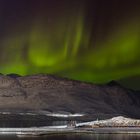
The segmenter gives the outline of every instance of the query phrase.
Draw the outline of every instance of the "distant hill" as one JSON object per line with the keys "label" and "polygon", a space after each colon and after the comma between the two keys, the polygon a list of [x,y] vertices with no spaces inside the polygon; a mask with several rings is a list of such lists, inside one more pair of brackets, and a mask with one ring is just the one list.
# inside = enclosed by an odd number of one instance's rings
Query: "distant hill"
{"label": "distant hill", "polygon": [[24,111],[24,110],[53,112],[77,113],[82,113],[93,118],[93,120],[97,118],[103,119],[117,116],[122,115],[120,116],[125,116],[133,118],[140,118],[140,92],[124,88],[116,82],[114,81],[104,85],[100,85],[72,80],[67,79],[58,77],[51,75],[43,75],[43,74],[28,76],[21,76],[14,74],[10,75],[0,75],[0,111],[6,110],[9,111],[15,111],[19,110]]}

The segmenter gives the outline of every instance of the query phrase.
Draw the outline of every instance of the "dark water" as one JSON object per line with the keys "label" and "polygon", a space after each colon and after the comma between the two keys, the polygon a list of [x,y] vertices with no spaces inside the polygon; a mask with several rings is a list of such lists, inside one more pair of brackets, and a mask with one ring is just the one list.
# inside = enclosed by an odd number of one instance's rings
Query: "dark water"
{"label": "dark water", "polygon": [[[6,115],[0,114],[0,127],[5,127],[3,128],[8,127],[8,128],[11,127],[32,127],[47,126],[65,125],[69,123],[74,118],[70,119],[72,118],[69,119],[65,118],[51,117],[44,115],[24,115],[14,114],[10,114]],[[76,120],[77,123],[83,122],[84,121]]]}
{"label": "dark water", "polygon": [[48,136],[36,137],[26,138],[28,137],[24,138],[23,137],[21,138],[17,138],[19,137],[12,135],[14,136],[10,135],[2,135],[0,136],[0,140],[140,140],[140,134],[81,134],[83,135],[79,134],[71,134],[67,135],[60,135]]}

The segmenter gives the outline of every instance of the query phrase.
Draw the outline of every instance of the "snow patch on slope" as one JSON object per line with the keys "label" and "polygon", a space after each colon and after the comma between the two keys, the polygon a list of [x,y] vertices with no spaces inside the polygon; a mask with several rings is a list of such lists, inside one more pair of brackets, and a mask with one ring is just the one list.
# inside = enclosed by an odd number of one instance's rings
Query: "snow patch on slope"
{"label": "snow patch on slope", "polygon": [[83,114],[78,114],[80,113],[72,114],[65,114],[53,113],[49,113],[51,114],[46,114],[47,116],[58,117],[66,118],[71,117],[81,117],[85,115]]}

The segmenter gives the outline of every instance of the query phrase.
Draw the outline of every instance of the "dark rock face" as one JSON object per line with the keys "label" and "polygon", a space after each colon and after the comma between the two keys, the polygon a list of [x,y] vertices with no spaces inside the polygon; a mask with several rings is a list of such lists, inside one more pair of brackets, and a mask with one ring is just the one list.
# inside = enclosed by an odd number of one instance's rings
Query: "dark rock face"
{"label": "dark rock face", "polygon": [[57,77],[50,75],[41,75],[26,76],[19,76],[15,77],[0,75],[0,110],[28,110],[56,112],[82,113],[86,114],[95,118],[107,118],[116,116],[121,115],[134,118],[140,118],[140,93],[132,90],[126,89],[114,82],[104,85],[98,85],[71,80],[66,79]]}

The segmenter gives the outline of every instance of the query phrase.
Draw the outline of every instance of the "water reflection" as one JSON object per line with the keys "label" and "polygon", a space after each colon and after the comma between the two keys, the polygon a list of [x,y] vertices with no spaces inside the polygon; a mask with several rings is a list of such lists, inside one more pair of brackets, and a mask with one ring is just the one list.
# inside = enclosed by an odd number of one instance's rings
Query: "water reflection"
{"label": "water reflection", "polygon": [[19,138],[14,135],[2,135],[0,136],[0,140],[140,140],[140,134],[69,134],[67,135],[55,135],[51,136],[50,134],[50,136],[36,137],[32,137],[28,138],[30,137],[26,138],[28,137],[25,138],[21,137],[23,138]]}

